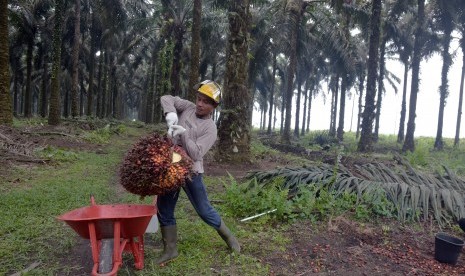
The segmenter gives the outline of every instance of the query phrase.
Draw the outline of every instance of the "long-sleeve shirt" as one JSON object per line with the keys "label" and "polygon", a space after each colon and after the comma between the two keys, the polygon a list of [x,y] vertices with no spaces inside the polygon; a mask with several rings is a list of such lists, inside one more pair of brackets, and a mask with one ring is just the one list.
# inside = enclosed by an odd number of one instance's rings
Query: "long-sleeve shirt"
{"label": "long-sleeve shirt", "polygon": [[165,95],[161,97],[161,104],[165,114],[169,112],[176,112],[178,116],[178,124],[186,129],[186,131],[177,137],[173,138],[173,142],[182,146],[193,161],[193,171],[197,173],[204,173],[203,160],[204,156],[213,145],[217,138],[217,129],[214,121],[210,118],[206,119],[198,118],[195,113],[196,111],[196,105],[190,101],[169,95]]}

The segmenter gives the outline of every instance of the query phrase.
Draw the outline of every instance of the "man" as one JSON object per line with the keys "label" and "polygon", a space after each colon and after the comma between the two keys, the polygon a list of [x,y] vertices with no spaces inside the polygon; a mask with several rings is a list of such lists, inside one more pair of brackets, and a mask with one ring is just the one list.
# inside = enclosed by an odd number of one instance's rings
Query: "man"
{"label": "man", "polygon": [[[168,136],[172,137],[174,143],[181,145],[193,161],[193,168],[194,174],[191,180],[188,180],[183,188],[196,211],[203,221],[217,230],[222,239],[225,241],[230,249],[236,252],[240,252],[240,246],[237,240],[226,226],[218,213],[209,202],[207,194],[202,178],[204,172],[203,163],[203,157],[206,153],[213,145],[217,137],[217,129],[215,124],[211,117],[214,109],[218,106],[221,96],[221,90],[218,84],[210,80],[206,80],[193,87],[197,91],[196,104],[180,98],[167,95],[161,97],[161,104],[165,114],[168,127]],[[162,265],[178,256],[177,245],[177,235],[176,220],[174,216],[174,211],[178,198],[180,189],[157,197],[158,216],[164,249],[163,254],[155,261],[160,265]]]}

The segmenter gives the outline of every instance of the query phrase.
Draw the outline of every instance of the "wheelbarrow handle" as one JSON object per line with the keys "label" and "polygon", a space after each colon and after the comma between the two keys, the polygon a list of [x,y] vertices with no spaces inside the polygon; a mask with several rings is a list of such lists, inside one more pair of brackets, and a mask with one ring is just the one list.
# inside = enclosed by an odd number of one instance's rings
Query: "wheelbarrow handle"
{"label": "wheelbarrow handle", "polygon": [[92,206],[96,205],[95,198],[94,200],[94,195],[92,194],[90,194],[90,201]]}
{"label": "wheelbarrow handle", "polygon": [[155,207],[157,204],[157,195],[155,195],[153,199],[152,205],[153,204]]}

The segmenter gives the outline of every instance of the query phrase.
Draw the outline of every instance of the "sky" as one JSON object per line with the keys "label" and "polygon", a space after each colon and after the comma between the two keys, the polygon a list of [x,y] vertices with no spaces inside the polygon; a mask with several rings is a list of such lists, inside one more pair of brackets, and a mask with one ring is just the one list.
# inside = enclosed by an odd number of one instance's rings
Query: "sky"
{"label": "sky", "polygon": [[[420,72],[420,87],[417,100],[415,137],[425,136],[430,137],[436,137],[438,121],[439,103],[439,88],[441,81],[442,59],[438,53],[427,60],[422,60]],[[401,108],[403,84],[403,66],[399,61],[388,60],[386,64],[387,69],[395,74],[402,80],[398,87],[398,93],[395,94],[394,89],[385,81],[386,92],[382,102],[379,133],[397,135],[399,127],[400,112]],[[462,52],[456,41],[452,44],[450,52],[455,53],[454,62],[449,71],[449,94],[444,111],[443,130],[442,134],[444,138],[454,138],[456,129],[462,62]],[[310,130],[325,130],[329,129],[330,117],[330,98],[327,96],[326,103],[322,96],[319,96],[313,100],[311,114],[311,121]],[[356,127],[358,112],[358,95],[352,92],[355,96],[346,99],[346,103],[344,131],[355,131]],[[407,81],[407,117],[405,123],[407,125],[409,101],[411,84],[411,74],[409,74]],[[254,111],[253,118],[253,126],[259,127],[260,116],[259,112]],[[465,138],[465,115],[462,115],[460,138]],[[275,126],[280,126],[279,115]],[[293,127],[295,123],[293,117],[291,125]],[[352,124],[351,123],[352,111],[353,115]],[[465,114],[465,102],[463,109]],[[326,84],[322,86],[326,89]]]}

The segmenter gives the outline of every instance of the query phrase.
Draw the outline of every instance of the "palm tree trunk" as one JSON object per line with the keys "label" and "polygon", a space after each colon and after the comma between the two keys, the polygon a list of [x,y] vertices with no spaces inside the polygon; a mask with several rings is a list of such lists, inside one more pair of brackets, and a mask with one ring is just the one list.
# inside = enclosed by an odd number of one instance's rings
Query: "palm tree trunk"
{"label": "palm tree trunk", "polygon": [[224,84],[223,108],[219,120],[219,127],[218,132],[219,142],[218,148],[222,150],[218,152],[218,159],[235,162],[250,162],[250,141],[249,106],[253,103],[247,87],[248,81],[247,77],[248,67],[249,15],[249,0],[231,0],[229,6],[229,11],[228,15],[229,23],[229,33],[227,55],[226,70]]}
{"label": "palm tree trunk", "polygon": [[402,143],[404,140],[404,134],[406,111],[406,105],[407,85],[407,81],[409,68],[408,67],[408,63],[404,63],[403,91],[402,98],[401,109],[399,125],[399,129],[398,133],[397,140],[398,143]]}
{"label": "palm tree trunk", "polygon": [[97,93],[96,113],[96,116],[100,118],[102,117],[102,112],[103,108],[102,105],[102,92],[103,84],[102,86],[103,80],[103,68],[104,58],[104,54],[102,50],[102,47],[100,47],[100,53],[101,53],[99,57],[99,67]]}
{"label": "palm tree trunk", "polygon": [[83,74],[81,70],[80,79],[79,77],[80,85],[80,94],[79,92],[80,97],[79,104],[80,102],[79,111],[79,115],[80,117],[84,116],[85,97],[86,93]]}
{"label": "palm tree trunk", "polygon": [[453,28],[452,22],[448,22],[450,23],[446,23],[447,28],[444,33],[443,54],[442,52],[443,64],[441,76],[440,97],[438,121],[437,132],[434,147],[437,150],[442,150],[444,145],[442,137],[443,124],[444,114],[444,110],[449,91],[448,90],[448,74],[450,67],[452,63],[452,59],[450,55],[449,50],[451,39],[451,35]]}
{"label": "palm tree trunk", "polygon": [[108,55],[107,60],[107,64],[105,72],[106,72],[106,79],[104,89],[105,87],[105,118],[108,118],[112,116],[113,112],[112,108],[113,90],[113,85],[114,77],[113,79],[114,61],[113,52],[109,52]]}
{"label": "palm tree trunk", "polygon": [[174,38],[173,61],[171,69],[171,75],[170,79],[171,83],[171,89],[172,95],[179,96],[183,96],[181,90],[180,79],[182,67],[182,60],[181,56],[183,48],[183,42],[184,30],[180,25],[174,33]]}
{"label": "palm tree trunk", "polygon": [[151,62],[149,73],[149,81],[146,100],[146,106],[145,111],[146,109],[145,118],[145,123],[149,123],[147,124],[153,123],[153,111],[154,107],[153,103],[154,101],[155,87],[155,77],[156,71],[155,69],[157,60],[156,55],[157,57],[157,53],[155,45],[154,46],[154,50],[153,48]]}
{"label": "palm tree trunk", "polygon": [[273,119],[274,117],[273,124],[273,131],[277,130],[276,129],[276,123],[277,119],[276,117],[277,109],[277,105],[274,106],[274,110],[273,113],[274,115]]}
{"label": "palm tree trunk", "polygon": [[333,86],[332,93],[332,99],[331,112],[330,117],[331,115],[330,122],[329,134],[332,138],[336,136],[336,121],[338,110],[339,87],[339,74],[338,74],[331,76],[331,86]]}
{"label": "palm tree trunk", "polygon": [[454,146],[458,146],[459,145],[460,137],[459,139],[460,131],[461,119],[462,113],[463,93],[464,88],[465,72],[465,37],[461,37],[461,46],[463,55],[462,58],[462,68],[461,79],[459,95],[459,102],[457,115],[456,134],[455,132]]}
{"label": "palm tree trunk", "polygon": [[409,108],[409,112],[406,135],[402,149],[403,152],[409,151],[413,152],[415,148],[414,141],[415,122],[416,112],[417,96],[419,89],[419,81],[420,65],[422,53],[421,54],[422,47],[424,43],[423,36],[423,27],[425,19],[425,0],[418,0],[417,24],[415,34],[414,47],[412,59],[412,78],[410,96]]}
{"label": "palm tree trunk", "polygon": [[71,115],[74,119],[79,116],[79,107],[78,101],[79,103],[78,94],[79,92],[78,73],[79,50],[80,46],[80,9],[81,11],[80,4],[81,0],[75,0],[75,6],[74,35],[72,53],[72,73],[71,96]]}
{"label": "palm tree trunk", "polygon": [[106,47],[103,57],[103,64],[102,71],[103,77],[101,87],[101,111],[100,118],[105,118],[107,114],[107,98],[108,84],[109,58],[108,51],[108,47]]}
{"label": "palm tree trunk", "polygon": [[381,0],[373,0],[372,5],[372,13],[370,21],[371,28],[369,52],[369,56],[367,65],[368,69],[367,86],[365,101],[365,106],[362,117],[361,137],[358,146],[358,151],[363,152],[372,151],[372,135],[374,112],[375,108],[374,104],[374,100],[376,93],[376,83],[377,77],[378,59],[380,32],[381,8],[382,10]]}
{"label": "palm tree trunk", "polygon": [[87,102],[86,115],[87,117],[91,117],[93,113],[93,102],[94,100],[93,95],[94,91],[95,65],[95,50],[96,50],[95,46],[91,46],[91,54],[89,62],[90,63],[89,67],[89,81],[87,93]]}
{"label": "palm tree trunk", "polygon": [[202,12],[202,0],[194,0],[193,9],[192,35],[191,50],[190,68],[189,79],[189,84],[187,90],[188,99],[194,102],[196,95],[195,91],[192,88],[199,80],[200,50],[200,45],[201,37],[200,39]]}
{"label": "palm tree trunk", "polygon": [[47,53],[43,53],[42,56],[42,65],[43,69],[42,78],[42,83],[40,99],[40,115],[45,118],[47,115],[48,111],[47,107],[48,103],[47,104],[48,90],[47,88],[48,84],[48,62]]}
{"label": "palm tree trunk", "polygon": [[50,105],[48,123],[51,125],[58,125],[60,122],[60,78],[61,60],[62,28],[63,4],[63,0],[56,0],[55,13],[55,17],[53,41],[53,62],[51,82]]}
{"label": "palm tree trunk", "polygon": [[[264,100],[263,101],[263,106],[264,106],[262,110],[260,129],[263,131],[265,131],[266,125],[266,114],[268,110],[268,104],[266,99],[268,98],[267,91],[266,89],[263,96]],[[252,118],[253,114],[253,107],[249,109],[249,113],[251,110],[252,114],[250,114],[250,118]],[[252,124],[252,122],[249,123]],[[255,98],[254,96],[253,98]]]}
{"label": "palm tree trunk", "polygon": [[287,144],[290,144],[291,134],[290,132],[292,115],[292,103],[294,83],[294,77],[296,69],[297,63],[297,50],[298,32],[301,19],[302,15],[303,1],[301,0],[291,0],[288,6],[289,12],[289,24],[291,27],[290,31],[290,35],[289,64],[287,74],[287,84],[285,98],[286,96],[286,112],[284,128],[282,135],[282,141]]}
{"label": "palm tree trunk", "polygon": [[356,139],[358,139],[360,134],[360,128],[361,124],[360,123],[362,115],[362,111],[363,103],[362,105],[363,99],[364,91],[365,73],[362,73],[360,77],[359,84],[359,91],[358,110],[357,122],[356,131]]}
{"label": "palm tree trunk", "polygon": [[27,44],[26,65],[27,69],[26,76],[26,89],[24,105],[24,116],[27,118],[32,117],[32,73],[33,67],[32,69],[33,48],[34,44],[33,43],[34,39],[31,37],[28,42]]}
{"label": "palm tree trunk", "polygon": [[386,35],[383,35],[382,41],[380,45],[380,52],[379,69],[378,86],[377,95],[375,125],[374,133],[373,137],[373,141],[377,143],[379,135],[380,119],[381,111],[383,94],[384,88],[384,84],[383,84],[385,73],[385,53],[387,40]]}
{"label": "palm tree trunk", "polygon": [[298,138],[299,136],[299,130],[300,120],[299,122],[300,116],[300,112],[301,94],[301,86],[300,77],[299,80],[297,82],[297,90],[298,90],[296,102],[295,122],[294,131],[294,136]]}
{"label": "palm tree trunk", "polygon": [[263,131],[265,128],[265,120],[266,122],[265,118],[266,110],[265,108],[261,110],[260,113],[260,131]]}
{"label": "palm tree trunk", "polygon": [[[14,79],[13,96],[13,115],[14,117],[18,116],[19,113],[20,115],[19,98],[19,93],[20,95],[19,86],[20,84],[19,77],[20,74],[18,69],[14,75]],[[6,66],[5,68],[7,68]]]}
{"label": "palm tree trunk", "polygon": [[282,135],[284,130],[284,119],[286,107],[285,86],[285,82],[283,82],[283,84],[281,88],[282,97],[281,110],[280,130],[280,134]]}
{"label": "palm tree trunk", "polygon": [[339,118],[339,122],[337,130],[337,135],[338,141],[343,142],[344,126],[345,106],[345,102],[347,85],[347,79],[346,74],[343,74],[341,85],[340,102]]}
{"label": "palm tree trunk", "polygon": [[10,80],[9,63],[8,30],[8,0],[0,0],[0,125],[12,125],[13,121],[12,103],[10,93]]}
{"label": "palm tree trunk", "polygon": [[97,47],[97,32],[95,26],[96,22],[95,15],[92,15],[92,24],[90,35],[91,39],[90,44],[89,71],[89,84],[87,94],[87,108],[86,113],[87,117],[88,117],[92,116],[93,112],[94,99],[93,95],[95,90],[94,91],[95,65],[95,58]]}
{"label": "palm tree trunk", "polygon": [[309,133],[310,129],[310,123],[311,115],[310,117],[312,105],[313,94],[313,90],[311,89],[310,89],[308,97],[309,99],[308,109],[307,114],[307,118],[306,133]]}
{"label": "palm tree trunk", "polygon": [[305,134],[305,129],[307,117],[308,93],[308,89],[309,83],[308,79],[305,83],[304,90],[304,99],[303,116],[301,130],[301,136],[304,136]]}
{"label": "palm tree trunk", "polygon": [[118,104],[120,96],[120,92],[118,88],[118,80],[116,76],[116,67],[114,66],[112,70],[112,79],[111,83],[113,84],[112,87],[112,100],[111,104],[112,110],[112,118],[119,119],[121,119],[121,111],[119,108],[119,104]]}
{"label": "palm tree trunk", "polygon": [[272,122],[273,110],[274,98],[274,94],[276,79],[276,72],[277,64],[276,53],[277,52],[273,51],[273,68],[272,79],[270,95],[269,100],[269,107],[268,124],[268,128],[267,133],[270,134],[271,134],[272,130]]}

